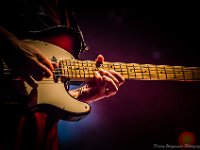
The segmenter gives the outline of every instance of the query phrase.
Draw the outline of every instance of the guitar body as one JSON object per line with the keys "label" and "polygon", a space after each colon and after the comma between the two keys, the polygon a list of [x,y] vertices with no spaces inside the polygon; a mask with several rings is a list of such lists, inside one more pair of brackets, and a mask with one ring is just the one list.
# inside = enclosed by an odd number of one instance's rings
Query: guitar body
{"label": "guitar body", "polygon": [[[60,80],[55,84],[53,77],[45,78],[41,81],[35,81],[38,86],[33,88],[28,84],[24,81],[12,78],[10,74],[5,72],[9,70],[4,68],[3,79],[1,77],[1,81],[5,83],[3,85],[7,84],[4,82],[9,82],[9,86],[6,89],[4,95],[8,94],[7,90],[11,93],[6,102],[9,106],[15,104],[19,105],[21,104],[26,107],[25,109],[27,113],[36,111],[43,112],[53,115],[63,120],[72,121],[77,121],[83,118],[90,113],[91,107],[86,103],[79,101],[71,96],[67,91],[66,87],[66,83]],[[54,28],[33,34],[32,39],[25,39],[24,42],[32,45],[39,49],[42,54],[50,60],[69,59],[75,59],[68,51],[73,53],[74,49],[80,46],[79,44],[74,37],[74,35],[70,34],[67,29],[63,27],[61,28]],[[59,36],[60,36],[63,41],[59,42]],[[60,46],[53,45],[55,44],[60,44]],[[39,40],[34,40],[38,38],[37,35]],[[46,35],[46,40],[44,39]]]}
{"label": "guitar body", "polygon": [[[65,85],[62,80],[62,83],[60,79],[56,84],[53,79],[54,78],[46,78],[41,81],[37,82],[38,86],[37,88],[33,88],[31,87],[26,83],[25,82],[26,90],[30,98],[30,100],[29,105],[31,110],[41,110],[50,113],[54,114],[64,120],[76,121],[79,120],[90,112],[90,106],[86,103],[81,102],[71,96],[66,90]],[[26,43],[33,45],[39,49],[43,54],[45,56],[50,60],[53,58],[66,59],[74,59],[72,55],[70,53],[63,49],[59,47],[49,43],[45,42],[28,40],[25,40]]]}

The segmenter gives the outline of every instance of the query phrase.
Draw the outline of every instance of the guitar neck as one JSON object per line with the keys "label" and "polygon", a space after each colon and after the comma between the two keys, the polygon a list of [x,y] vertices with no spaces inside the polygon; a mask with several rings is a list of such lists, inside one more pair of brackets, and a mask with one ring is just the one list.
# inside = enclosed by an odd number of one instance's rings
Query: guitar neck
{"label": "guitar neck", "polygon": [[174,66],[164,65],[142,64],[132,63],[110,62],[105,62],[102,64],[96,65],[96,61],[84,61],[65,59],[67,60],[61,60],[59,63],[59,68],[55,70],[55,75],[57,76],[61,75],[71,79],[72,81],[75,80],[82,81],[94,77],[95,71],[97,71],[100,69],[110,70],[114,70],[122,75],[125,79],[144,80],[177,80],[184,81],[188,80],[195,81],[200,81],[200,68],[198,67],[194,67]]}

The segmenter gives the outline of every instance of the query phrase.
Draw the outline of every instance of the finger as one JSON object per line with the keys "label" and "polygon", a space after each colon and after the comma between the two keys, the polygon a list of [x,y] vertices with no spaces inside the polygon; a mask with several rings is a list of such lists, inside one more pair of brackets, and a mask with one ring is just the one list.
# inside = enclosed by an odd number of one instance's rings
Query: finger
{"label": "finger", "polygon": [[102,76],[98,73],[100,72],[95,71],[94,74],[94,78],[90,80],[89,80],[87,84],[90,86],[94,86],[99,85],[102,83],[103,79]]}
{"label": "finger", "polygon": [[40,75],[42,75],[43,77],[50,78],[48,77],[53,76],[53,74],[51,70],[49,68],[42,64],[38,62],[36,62],[38,69],[35,70],[39,70]]}
{"label": "finger", "polygon": [[117,86],[119,86],[119,82],[116,77],[109,72],[105,70],[101,69],[100,68],[99,72],[102,76],[105,75],[112,79]]}
{"label": "finger", "polygon": [[105,88],[106,91],[105,91],[108,97],[109,96],[116,94],[117,90],[118,92],[118,87],[117,86],[112,79],[108,77],[105,75],[103,75],[103,79],[106,87]]}
{"label": "finger", "polygon": [[21,76],[24,76],[31,75],[35,80],[40,81],[44,78],[42,77],[46,77],[47,78],[53,75],[52,71],[47,67],[36,59],[32,58],[28,60],[30,61],[28,63],[27,61],[27,66],[28,66],[30,67],[26,68],[22,74],[25,74]]}
{"label": "finger", "polygon": [[117,72],[113,70],[108,70],[108,72],[110,72],[114,77],[115,75],[115,79],[116,77],[119,82],[119,85],[122,85],[125,81],[125,80],[123,76]]}
{"label": "finger", "polygon": [[22,48],[25,53],[26,51],[26,56],[27,54],[28,58],[32,58],[32,59],[36,58],[37,60],[38,61],[44,65],[50,70],[53,71],[53,69],[54,69],[52,64],[51,63],[39,50],[40,49],[38,49],[32,45],[26,44],[23,43],[25,42],[20,42],[20,44],[21,50]]}
{"label": "finger", "polygon": [[49,77],[53,75],[53,73],[45,66],[41,63],[37,61],[33,61],[35,62],[30,63],[30,69],[27,70],[28,74],[32,76],[35,80],[40,81],[41,81],[43,77],[49,78]]}
{"label": "finger", "polygon": [[[16,68],[16,71],[14,72],[18,72],[18,75],[22,77],[24,79],[28,80],[27,77],[29,78],[30,75],[33,76],[31,77],[37,81],[41,81],[43,78],[44,77],[50,77],[53,73],[45,66],[41,63],[34,59],[30,59],[28,63],[27,61],[26,67],[27,65],[28,67],[29,68],[21,67]],[[30,79],[29,81],[31,81]]]}
{"label": "finger", "polygon": [[95,71],[95,76],[94,74],[95,80],[99,83],[100,83],[104,80],[103,79],[99,72]]}
{"label": "finger", "polygon": [[40,53],[39,54],[38,52],[37,57],[39,61],[40,62],[44,65],[51,71],[55,70],[54,69],[54,67],[50,60],[48,60],[45,56]]}
{"label": "finger", "polygon": [[98,63],[103,63],[104,62],[104,58],[103,55],[99,54],[95,61]]}

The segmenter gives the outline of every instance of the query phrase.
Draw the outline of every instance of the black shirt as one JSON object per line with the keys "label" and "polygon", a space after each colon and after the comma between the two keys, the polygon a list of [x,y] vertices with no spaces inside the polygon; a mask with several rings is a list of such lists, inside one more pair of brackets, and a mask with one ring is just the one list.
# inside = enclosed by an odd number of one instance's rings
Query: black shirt
{"label": "black shirt", "polygon": [[76,20],[73,9],[74,7],[74,2],[72,2],[68,0],[7,0],[3,2],[1,2],[0,9],[0,21],[1,25],[9,31],[16,35],[17,37],[25,38],[22,36],[27,35],[28,32],[45,30],[45,29],[57,26],[66,26],[66,28],[69,28],[73,30],[79,34],[81,38],[81,45],[82,45],[79,50],[78,49],[76,53],[73,54],[77,55],[81,52],[86,48],[83,37]]}

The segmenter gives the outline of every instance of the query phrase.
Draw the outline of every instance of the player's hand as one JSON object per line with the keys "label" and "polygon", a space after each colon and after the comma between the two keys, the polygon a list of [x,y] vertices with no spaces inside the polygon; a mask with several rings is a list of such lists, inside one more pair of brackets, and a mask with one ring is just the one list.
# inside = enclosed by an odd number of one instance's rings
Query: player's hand
{"label": "player's hand", "polygon": [[[87,102],[91,102],[99,100],[103,98],[112,96],[116,94],[119,88],[124,82],[125,80],[122,75],[121,75],[113,70],[106,70],[100,69],[100,70],[95,72],[95,77],[87,82],[86,86],[83,87],[80,97],[80,99]],[[103,63],[104,59],[105,58],[101,55],[99,55],[96,60],[96,63]]]}
{"label": "player's hand", "polygon": [[30,86],[34,86],[34,82],[32,79],[39,81],[43,79],[45,77],[49,78],[48,77],[52,76],[52,72],[54,68],[51,62],[35,47],[24,42],[24,41],[20,41],[16,44],[15,42],[15,46],[8,46],[13,49],[9,51],[13,52],[9,54],[5,57],[6,62],[11,69],[15,76],[28,82]]}

